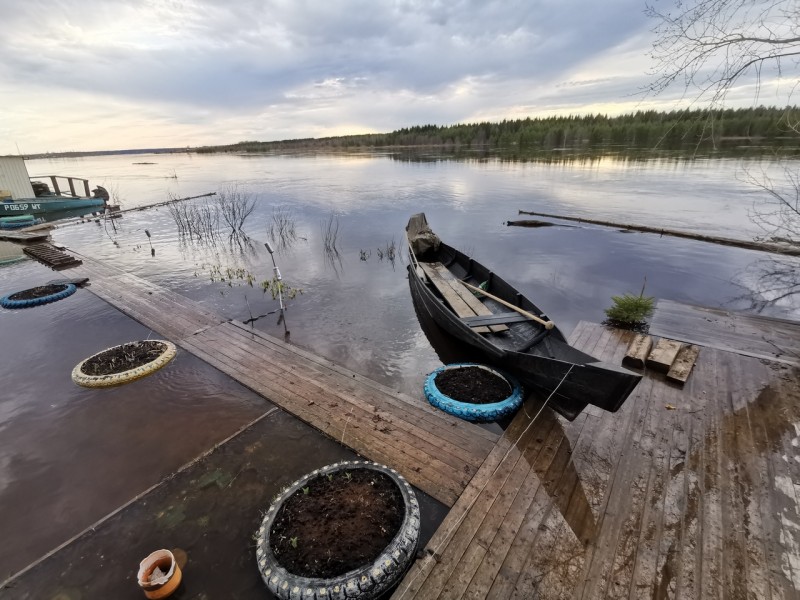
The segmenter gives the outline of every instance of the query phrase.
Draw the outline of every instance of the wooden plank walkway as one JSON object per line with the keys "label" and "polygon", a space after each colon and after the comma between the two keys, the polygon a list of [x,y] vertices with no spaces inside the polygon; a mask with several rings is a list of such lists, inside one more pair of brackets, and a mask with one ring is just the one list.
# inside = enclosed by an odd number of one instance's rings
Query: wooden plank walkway
{"label": "wooden plank walkway", "polygon": [[[666,382],[664,374],[649,372],[617,414],[606,413],[590,407],[570,424],[529,400],[485,461],[393,596],[393,600],[448,598],[659,598],[738,598],[775,599],[800,597],[800,369],[706,346],[702,349],[694,372],[683,388]],[[633,335],[582,322],[570,342],[600,359],[619,364]]]}
{"label": "wooden plank walkway", "polygon": [[9,241],[21,243],[26,243],[46,241],[49,237],[49,232],[36,232],[5,230],[0,230],[0,241]]}
{"label": "wooden plank walkway", "polygon": [[448,506],[453,505],[493,448],[498,438],[495,434],[434,409],[423,399],[401,394],[300,348],[254,330],[239,322],[227,322],[188,299],[131,275],[114,271],[84,257],[84,265],[75,269],[75,275],[90,277],[90,290],[133,318],[224,372],[287,411],[367,458],[390,466],[402,474],[414,485]]}
{"label": "wooden plank walkway", "polygon": [[695,306],[667,300],[658,300],[649,333],[654,335],[733,352],[749,356],[800,366],[800,322],[766,317],[721,309]]}

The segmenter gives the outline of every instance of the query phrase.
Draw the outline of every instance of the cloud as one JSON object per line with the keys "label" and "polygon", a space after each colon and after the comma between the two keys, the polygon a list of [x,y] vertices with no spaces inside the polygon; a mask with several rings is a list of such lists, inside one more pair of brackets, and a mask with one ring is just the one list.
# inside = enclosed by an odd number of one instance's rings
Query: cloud
{"label": "cloud", "polygon": [[390,130],[421,123],[446,124],[480,119],[526,117],[558,107],[634,103],[631,96],[645,80],[648,27],[641,0],[580,1],[576,0],[402,0],[390,3],[371,0],[149,0],[141,3],[128,0],[6,0],[0,42],[0,91],[5,101],[0,123],[1,152],[13,152],[12,141],[23,142],[25,152],[230,143],[244,139],[279,139]]}

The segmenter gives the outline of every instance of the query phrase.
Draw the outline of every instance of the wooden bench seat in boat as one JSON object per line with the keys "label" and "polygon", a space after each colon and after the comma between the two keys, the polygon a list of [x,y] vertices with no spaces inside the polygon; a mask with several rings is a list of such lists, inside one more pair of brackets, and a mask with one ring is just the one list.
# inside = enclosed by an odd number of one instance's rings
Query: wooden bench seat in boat
{"label": "wooden bench seat in boat", "polygon": [[498,324],[491,324],[491,319],[497,316],[465,287],[458,280],[445,266],[438,262],[432,263],[426,263],[420,262],[419,265],[423,270],[428,278],[440,293],[451,308],[462,319],[472,319],[476,317],[490,318],[490,322],[466,321],[474,331],[479,333],[500,332],[507,331],[508,327],[501,323],[510,321],[502,321]]}

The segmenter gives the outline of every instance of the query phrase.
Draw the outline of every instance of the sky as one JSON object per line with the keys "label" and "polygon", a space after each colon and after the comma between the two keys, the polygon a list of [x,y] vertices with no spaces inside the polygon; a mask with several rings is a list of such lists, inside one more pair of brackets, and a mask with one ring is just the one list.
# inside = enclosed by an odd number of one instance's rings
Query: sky
{"label": "sky", "polygon": [[[425,123],[439,125],[567,114],[605,113],[611,115],[651,108],[670,110],[681,106],[682,89],[651,97],[640,92],[652,78],[649,55],[654,23],[646,17],[644,0],[0,0],[0,154],[194,146],[382,132]],[[753,91],[744,86],[729,95],[733,103],[752,104]],[[762,85],[761,102],[782,104],[769,97]]]}

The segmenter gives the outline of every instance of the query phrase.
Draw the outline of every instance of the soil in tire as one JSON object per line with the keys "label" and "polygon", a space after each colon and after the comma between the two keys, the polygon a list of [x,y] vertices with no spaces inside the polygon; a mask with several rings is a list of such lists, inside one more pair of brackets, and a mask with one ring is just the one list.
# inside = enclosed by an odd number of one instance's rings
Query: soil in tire
{"label": "soil in tire", "polygon": [[391,542],[403,523],[405,507],[402,494],[392,479],[382,473],[369,469],[355,469],[351,471],[340,471],[315,478],[285,501],[279,510],[270,532],[272,550],[277,560],[288,572],[302,577],[333,578],[374,562]]}
{"label": "soil in tire", "polygon": [[68,286],[63,284],[52,284],[32,288],[15,293],[8,297],[9,300],[14,301],[32,300],[61,293],[66,290]]}
{"label": "soil in tire", "polygon": [[81,373],[90,376],[98,376],[115,374],[124,372],[144,365],[154,361],[165,351],[166,347],[162,342],[154,340],[148,340],[129,343],[106,350],[86,360],[81,367]]}
{"label": "soil in tire", "polygon": [[462,367],[454,369],[446,369],[437,374],[435,378],[435,384],[441,393],[457,401],[475,404],[487,404],[500,402],[508,398],[513,391],[505,379],[485,369],[478,367]]}

